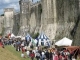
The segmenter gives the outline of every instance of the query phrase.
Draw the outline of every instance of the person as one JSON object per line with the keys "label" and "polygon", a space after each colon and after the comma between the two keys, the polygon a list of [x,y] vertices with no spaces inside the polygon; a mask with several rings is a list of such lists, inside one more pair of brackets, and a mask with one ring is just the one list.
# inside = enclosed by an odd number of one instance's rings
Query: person
{"label": "person", "polygon": [[47,59],[46,58],[44,51],[42,51],[41,60]]}
{"label": "person", "polygon": [[53,56],[53,60],[59,60],[58,57],[58,55],[56,51]]}
{"label": "person", "polygon": [[45,55],[47,60],[52,60],[52,53],[50,49],[45,53]]}
{"label": "person", "polygon": [[45,54],[47,60],[49,60],[49,54],[48,49]]}
{"label": "person", "polygon": [[21,53],[22,57],[26,58],[25,57],[25,51],[24,46],[21,46]]}
{"label": "person", "polygon": [[28,58],[30,53],[29,50],[26,51],[27,56]]}
{"label": "person", "polygon": [[0,47],[3,47],[4,49],[4,46],[0,38]]}
{"label": "person", "polygon": [[21,54],[22,59],[23,58],[25,58],[25,56],[23,52]]}
{"label": "person", "polygon": [[36,55],[36,59],[39,60],[40,58],[40,54],[37,50]]}
{"label": "person", "polygon": [[30,56],[31,60],[34,60],[35,55],[34,52],[31,51]]}
{"label": "person", "polygon": [[63,57],[61,52],[58,54],[59,60],[63,60]]}
{"label": "person", "polygon": [[32,43],[30,47],[32,50],[34,47]]}

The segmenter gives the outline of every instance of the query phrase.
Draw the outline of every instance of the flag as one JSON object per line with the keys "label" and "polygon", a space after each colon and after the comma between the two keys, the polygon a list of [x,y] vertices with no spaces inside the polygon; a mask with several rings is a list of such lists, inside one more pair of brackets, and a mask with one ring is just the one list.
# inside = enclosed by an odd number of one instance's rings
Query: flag
{"label": "flag", "polygon": [[35,46],[36,45],[34,41],[34,39],[32,39],[32,44]]}

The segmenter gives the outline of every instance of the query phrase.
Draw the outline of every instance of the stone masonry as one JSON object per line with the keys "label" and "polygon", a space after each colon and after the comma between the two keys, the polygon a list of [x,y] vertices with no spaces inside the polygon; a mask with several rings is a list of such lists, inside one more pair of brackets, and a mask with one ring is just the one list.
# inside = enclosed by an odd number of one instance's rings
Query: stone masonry
{"label": "stone masonry", "polygon": [[[40,32],[38,33],[44,32],[50,39],[51,40],[56,40],[56,41],[63,38],[64,37],[65,37],[69,38],[73,40],[73,44],[78,45],[80,45],[79,43],[80,35],[79,36],[80,32],[80,10],[79,12],[80,8],[80,4],[79,2],[80,0],[42,0],[38,2],[34,3],[33,4],[32,0],[21,0],[19,1],[20,7],[20,13],[16,14],[15,15],[13,9],[4,9],[4,19],[5,17],[4,21],[5,33],[7,32],[7,33],[11,32],[10,33],[12,32],[17,35],[17,34],[22,36],[26,36],[27,33],[35,33]],[[14,15],[14,19],[13,21],[13,17]]]}
{"label": "stone masonry", "polygon": [[4,26],[5,32],[4,32],[6,36],[8,33],[12,33],[13,27],[14,21],[13,23],[14,19],[14,9],[12,8],[5,8],[4,11]]}
{"label": "stone masonry", "polygon": [[[77,34],[74,34],[75,30],[79,29],[74,27],[76,26],[77,27],[79,26],[77,25],[76,24],[79,19],[78,16],[79,18],[79,0],[41,0],[41,1],[34,4],[29,1],[25,0],[28,2],[26,2],[28,5],[29,6],[25,5],[27,6],[24,5],[26,8],[28,8],[28,9],[28,11],[26,13],[28,12],[28,15],[24,16],[23,14],[22,16],[20,15],[22,17],[23,16],[23,20],[20,21],[24,21],[24,22],[21,22],[25,27],[28,26],[29,30],[28,32],[33,32],[31,31],[36,32],[40,32],[38,33],[44,32],[50,39],[51,40],[58,40],[64,37],[67,37],[73,40],[74,42],[74,36]],[[25,20],[25,17],[29,17],[28,20],[29,21]],[[27,9],[26,10],[24,7],[22,8],[20,7],[20,9],[22,9],[24,8],[26,11]],[[26,23],[28,22],[28,23],[29,24],[24,24]],[[22,6],[24,6],[23,5],[19,5]],[[25,21],[27,21],[27,22],[25,22]]]}
{"label": "stone masonry", "polygon": [[5,16],[0,16],[0,34],[2,34],[3,27],[4,17]]}

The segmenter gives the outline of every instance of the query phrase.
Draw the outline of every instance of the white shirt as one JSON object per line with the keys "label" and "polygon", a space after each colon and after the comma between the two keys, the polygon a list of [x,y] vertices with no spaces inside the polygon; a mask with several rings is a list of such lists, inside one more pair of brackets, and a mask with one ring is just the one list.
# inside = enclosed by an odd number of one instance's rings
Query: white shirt
{"label": "white shirt", "polygon": [[31,52],[27,51],[26,54],[29,55],[29,53]]}

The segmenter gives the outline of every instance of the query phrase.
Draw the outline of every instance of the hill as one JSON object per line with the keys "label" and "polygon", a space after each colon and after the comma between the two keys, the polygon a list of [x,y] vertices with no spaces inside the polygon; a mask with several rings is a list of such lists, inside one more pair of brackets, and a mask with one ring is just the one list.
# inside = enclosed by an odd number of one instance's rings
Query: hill
{"label": "hill", "polygon": [[21,60],[11,52],[5,48],[1,48],[0,46],[0,60]]}

